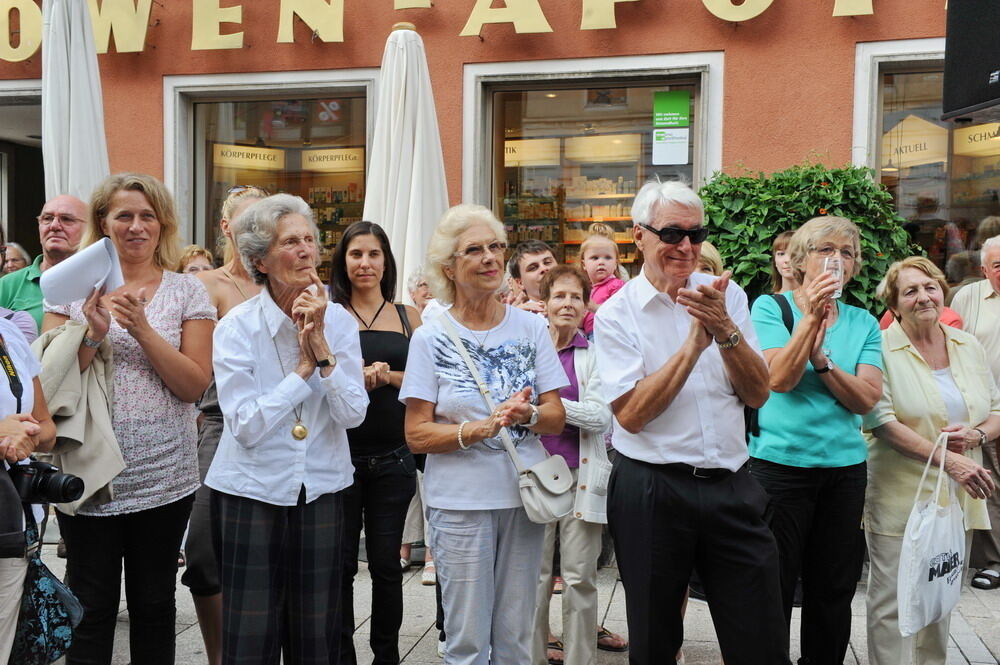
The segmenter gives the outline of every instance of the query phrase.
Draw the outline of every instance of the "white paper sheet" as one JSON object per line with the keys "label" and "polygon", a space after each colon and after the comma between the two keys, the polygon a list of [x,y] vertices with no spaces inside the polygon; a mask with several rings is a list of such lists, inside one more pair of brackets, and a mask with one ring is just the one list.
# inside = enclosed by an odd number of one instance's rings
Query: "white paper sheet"
{"label": "white paper sheet", "polygon": [[103,288],[109,293],[125,285],[117,253],[112,242],[108,237],[99,241],[78,252],[42,273],[40,284],[45,301],[53,305],[67,305],[73,302],[87,298],[94,288]]}

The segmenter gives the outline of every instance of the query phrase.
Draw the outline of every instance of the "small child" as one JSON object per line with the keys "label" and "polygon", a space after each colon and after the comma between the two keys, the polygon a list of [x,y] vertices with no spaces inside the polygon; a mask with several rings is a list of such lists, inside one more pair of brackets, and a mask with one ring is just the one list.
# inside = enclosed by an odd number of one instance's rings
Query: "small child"
{"label": "small child", "polygon": [[594,326],[594,314],[599,306],[624,286],[625,282],[617,276],[619,266],[617,245],[613,240],[602,234],[592,234],[582,243],[580,253],[582,265],[590,280],[591,284],[590,309],[585,316],[583,323],[584,332],[588,336],[592,335]]}

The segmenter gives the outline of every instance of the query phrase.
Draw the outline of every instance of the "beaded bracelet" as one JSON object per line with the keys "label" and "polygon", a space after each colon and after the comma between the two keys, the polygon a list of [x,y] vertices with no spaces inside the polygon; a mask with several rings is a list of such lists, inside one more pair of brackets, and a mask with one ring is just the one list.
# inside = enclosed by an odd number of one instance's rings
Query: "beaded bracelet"
{"label": "beaded bracelet", "polygon": [[468,445],[470,446],[465,445],[463,438],[463,432],[464,426],[468,424],[469,420],[465,420],[459,425],[457,435],[459,447],[463,450],[467,450],[472,444]]}

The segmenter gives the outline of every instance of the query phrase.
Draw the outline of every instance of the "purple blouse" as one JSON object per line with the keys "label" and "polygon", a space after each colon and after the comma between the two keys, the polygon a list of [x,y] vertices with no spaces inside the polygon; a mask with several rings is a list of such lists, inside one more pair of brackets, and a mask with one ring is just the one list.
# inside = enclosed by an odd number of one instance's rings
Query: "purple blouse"
{"label": "purple blouse", "polygon": [[[556,435],[542,435],[540,439],[544,447],[549,454],[558,454],[563,456],[570,468],[579,468],[580,433],[579,428],[567,423],[561,433]],[[568,346],[558,351],[558,356],[569,381],[569,385],[559,390],[560,398],[572,401],[579,401],[579,385],[575,369],[574,354],[575,347],[585,348],[589,346],[586,337],[579,330]]]}

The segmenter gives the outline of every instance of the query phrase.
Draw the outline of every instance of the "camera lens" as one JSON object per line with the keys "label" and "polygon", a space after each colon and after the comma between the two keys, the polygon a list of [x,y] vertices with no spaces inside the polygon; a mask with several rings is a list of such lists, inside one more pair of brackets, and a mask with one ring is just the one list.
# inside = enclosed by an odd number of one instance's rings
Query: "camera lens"
{"label": "camera lens", "polygon": [[46,502],[53,503],[67,503],[77,500],[82,496],[84,489],[84,483],[82,479],[74,475],[57,472],[53,472],[39,476],[35,489],[39,495],[44,497]]}

